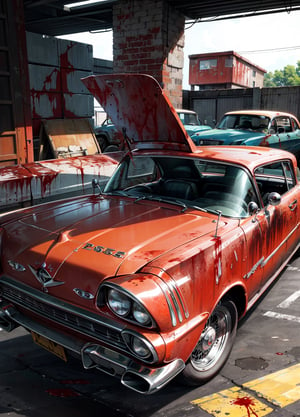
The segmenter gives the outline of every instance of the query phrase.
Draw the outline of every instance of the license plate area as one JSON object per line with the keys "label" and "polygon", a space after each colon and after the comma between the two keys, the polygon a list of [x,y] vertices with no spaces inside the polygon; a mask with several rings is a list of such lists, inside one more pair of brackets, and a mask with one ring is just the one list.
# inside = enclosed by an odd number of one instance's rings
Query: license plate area
{"label": "license plate area", "polygon": [[34,342],[38,345],[57,356],[66,362],[67,360],[65,349],[60,345],[50,340],[45,337],[38,334],[32,331],[31,334]]}

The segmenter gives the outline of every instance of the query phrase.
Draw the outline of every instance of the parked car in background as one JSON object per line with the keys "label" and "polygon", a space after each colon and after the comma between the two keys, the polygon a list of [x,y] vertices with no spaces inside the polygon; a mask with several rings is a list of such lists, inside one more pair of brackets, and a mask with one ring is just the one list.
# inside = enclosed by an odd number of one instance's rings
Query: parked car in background
{"label": "parked car in background", "polygon": [[202,132],[206,130],[211,130],[210,126],[206,124],[204,124],[200,121],[196,112],[191,110],[183,109],[176,109],[176,111],[187,132],[192,139],[195,134],[197,136],[198,132]]}
{"label": "parked car in background", "polygon": [[[104,120],[101,126],[95,127],[95,134],[100,146],[102,152],[112,152],[120,150],[124,150],[124,138],[122,133],[118,130],[109,117]],[[176,111],[187,132],[193,139],[193,135],[197,136],[198,132],[211,129],[211,127],[207,125],[201,124],[199,119],[197,113],[191,110],[183,109],[177,109]]]}
{"label": "parked car in background", "polygon": [[124,158],[103,191],[96,188],[93,194],[22,209],[0,217],[0,328],[9,331],[20,325],[30,331],[35,342],[65,360],[74,355],[80,359],[85,369],[94,368],[118,377],[125,386],[141,393],[149,394],[156,392],[178,375],[185,384],[194,385],[202,384],[214,377],[226,362],[234,342],[238,322],[259,298],[282,270],[299,246],[300,238],[300,186],[297,179],[295,156],[285,151],[260,147],[196,147],[179,122],[174,110],[155,79],[147,75],[116,74],[86,77],[83,82],[109,112],[114,123],[120,131],[125,130],[131,150]]}
{"label": "parked car in background", "polygon": [[103,122],[100,126],[95,126],[94,130],[96,138],[100,146],[102,152],[112,152],[119,151],[124,149],[124,142],[122,133],[117,130],[115,126],[112,122],[108,116]]}
{"label": "parked car in background", "polygon": [[206,132],[201,133],[195,138],[193,138],[196,145],[235,145],[258,146],[268,146],[283,149],[294,153],[299,160],[300,154],[300,126],[299,122],[295,116],[291,114],[277,111],[259,110],[242,110],[229,112],[225,114],[216,128]]}

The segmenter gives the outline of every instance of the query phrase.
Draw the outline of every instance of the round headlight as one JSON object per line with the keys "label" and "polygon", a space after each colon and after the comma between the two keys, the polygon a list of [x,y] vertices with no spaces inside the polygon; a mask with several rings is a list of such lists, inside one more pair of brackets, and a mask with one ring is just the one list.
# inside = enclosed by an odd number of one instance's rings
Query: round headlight
{"label": "round headlight", "polygon": [[131,305],[131,302],[129,298],[124,294],[116,290],[112,289],[111,288],[108,292],[107,300],[109,306],[113,312],[120,316],[125,316],[129,313]]}
{"label": "round headlight", "polygon": [[150,324],[151,320],[150,316],[147,312],[142,306],[137,303],[134,303],[133,305],[133,309],[132,313],[136,321],[141,324],[144,325]]}
{"label": "round headlight", "polygon": [[132,345],[131,347],[135,354],[140,357],[145,358],[151,355],[151,353],[145,342],[139,338],[138,338],[134,336],[132,338]]}

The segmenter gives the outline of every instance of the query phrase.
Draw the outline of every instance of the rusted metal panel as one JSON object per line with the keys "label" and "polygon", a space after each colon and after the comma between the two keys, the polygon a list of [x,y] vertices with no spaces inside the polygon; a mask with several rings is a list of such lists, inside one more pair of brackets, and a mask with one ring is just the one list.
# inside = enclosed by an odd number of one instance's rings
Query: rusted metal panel
{"label": "rusted metal panel", "polygon": [[39,203],[45,201],[50,198],[55,199],[65,196],[92,192],[92,181],[95,177],[103,187],[112,174],[116,167],[118,162],[106,154],[94,155],[66,159],[43,161],[0,168],[0,208],[1,212],[7,211],[12,208]]}

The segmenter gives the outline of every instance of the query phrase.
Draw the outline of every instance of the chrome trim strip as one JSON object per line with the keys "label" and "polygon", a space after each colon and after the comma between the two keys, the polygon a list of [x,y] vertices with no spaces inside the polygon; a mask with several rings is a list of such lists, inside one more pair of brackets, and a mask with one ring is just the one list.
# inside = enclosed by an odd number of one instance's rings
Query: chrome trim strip
{"label": "chrome trim strip", "polygon": [[277,251],[281,249],[281,248],[298,228],[299,226],[299,224],[296,225],[296,226],[287,236],[280,244],[265,260],[262,264],[262,267],[264,267],[269,261],[277,252]]}
{"label": "chrome trim strip", "polygon": [[[177,284],[173,280],[167,285],[170,285],[175,293],[180,303],[180,304],[185,316],[185,318],[187,318],[189,317],[189,313],[186,305],[184,302],[183,296],[178,288]],[[179,309],[177,301],[176,304],[178,308],[178,313],[182,318],[181,312]],[[179,320],[182,321],[182,320],[183,319]]]}
{"label": "chrome trim strip", "polygon": [[[166,283],[161,278],[161,282],[167,287],[168,287],[167,289],[163,288],[163,286],[161,286],[161,290],[163,291],[166,301],[168,305],[169,310],[171,318],[171,321],[174,328],[177,324],[176,315],[175,317],[175,312],[168,296],[168,293],[172,293]],[[172,299],[172,294],[171,297]],[[173,296],[174,298],[174,295]]]}

